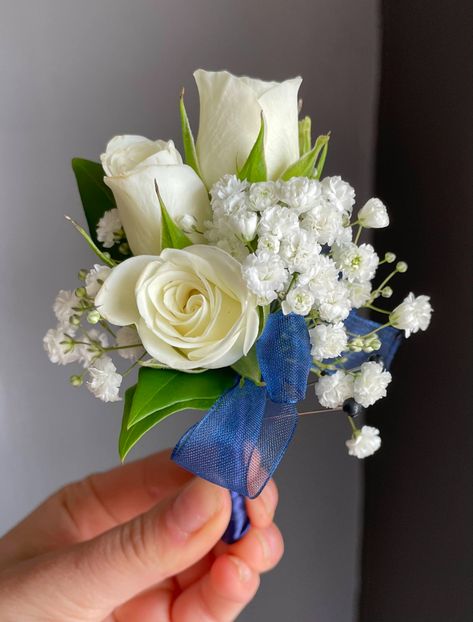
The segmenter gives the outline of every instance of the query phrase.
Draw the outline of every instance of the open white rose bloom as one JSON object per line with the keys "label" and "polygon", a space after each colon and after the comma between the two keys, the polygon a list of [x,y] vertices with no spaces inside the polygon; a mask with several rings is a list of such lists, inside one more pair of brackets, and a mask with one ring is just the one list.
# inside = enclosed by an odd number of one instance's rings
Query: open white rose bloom
{"label": "open white rose bloom", "polygon": [[[301,78],[294,77],[279,83],[234,76],[226,71],[210,72],[198,69],[194,74],[200,99],[200,122],[195,142],[182,97],[179,105],[183,148],[181,156],[173,141],[126,135],[112,137],[101,156],[101,164],[77,158],[73,163],[89,231],[72,221],[98,257],[89,269],[79,271],[80,284],[74,289],[60,291],[54,304],[57,326],[46,334],[43,344],[52,362],[78,366],[70,381],[75,386],[85,385],[96,398],[111,402],[121,400],[123,379],[138,370],[138,380],[127,389],[119,450],[122,459],[146,432],[170,414],[190,408],[228,415],[228,399],[235,399],[234,418],[239,427],[236,433],[245,456],[257,455],[262,467],[251,466],[248,477],[259,469],[262,486],[283,454],[294,429],[287,428],[284,449],[265,463],[267,447],[280,441],[267,431],[269,409],[282,407],[294,417],[308,383],[321,408],[347,414],[352,436],[346,443],[350,454],[363,459],[381,446],[379,431],[371,426],[357,427],[357,416],[387,394],[391,379],[390,364],[401,339],[428,328],[432,312],[429,296],[410,294],[387,309],[384,304],[393,296],[392,281],[407,271],[406,261],[398,261],[393,251],[376,251],[365,231],[389,226],[388,210],[380,199],[363,197],[362,209],[355,208],[355,189],[338,174],[324,174],[330,136],[328,132],[313,140],[310,117],[299,118],[298,101]],[[229,459],[241,449],[221,449]],[[251,432],[253,446],[240,439]],[[261,398],[260,415],[252,412]]]}

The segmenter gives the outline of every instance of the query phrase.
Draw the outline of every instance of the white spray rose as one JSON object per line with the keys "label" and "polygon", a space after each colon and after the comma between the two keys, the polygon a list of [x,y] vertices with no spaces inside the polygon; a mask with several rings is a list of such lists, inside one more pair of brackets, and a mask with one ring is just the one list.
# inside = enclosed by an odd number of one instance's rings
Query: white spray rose
{"label": "white spray rose", "polygon": [[[177,222],[185,216],[194,216],[198,230],[203,231],[203,222],[211,216],[207,192],[203,183],[191,167],[184,165],[181,158],[172,141],[153,141],[140,136],[124,135],[113,138],[108,144],[106,150],[101,159],[106,176],[104,180],[113,192],[126,236],[131,249],[135,255],[146,254],[159,254],[161,247],[161,211],[155,189],[155,181],[157,182],[162,198],[171,217]],[[203,238],[197,232],[188,235],[194,243],[202,242]]]}
{"label": "white spray rose", "polygon": [[202,173],[208,188],[226,173],[234,173],[237,166],[241,168],[256,140],[260,128],[262,112],[265,120],[265,153],[269,179],[275,179],[292,163],[299,158],[298,127],[298,91],[301,81],[299,77],[281,82],[266,82],[246,77],[236,77],[226,71],[210,72],[199,69],[194,74],[200,96],[200,121],[196,147]]}
{"label": "white spray rose", "polygon": [[165,249],[160,256],[139,256],[128,259],[114,268],[96,297],[95,303],[102,316],[114,324],[122,326],[134,324],[146,351],[158,361],[172,368],[185,371],[201,368],[213,369],[229,366],[247,354],[257,337],[259,320],[255,296],[250,293],[241,275],[241,264],[224,251],[214,246],[194,245],[181,250]]}

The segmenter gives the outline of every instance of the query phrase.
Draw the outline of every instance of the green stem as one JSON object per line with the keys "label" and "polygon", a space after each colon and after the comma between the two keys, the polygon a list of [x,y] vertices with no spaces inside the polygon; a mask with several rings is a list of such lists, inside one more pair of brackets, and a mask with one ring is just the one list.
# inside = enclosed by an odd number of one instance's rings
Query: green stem
{"label": "green stem", "polygon": [[391,312],[387,310],[382,309],[373,305],[369,303],[365,305],[364,304],[364,308],[367,308],[375,311],[381,313],[385,314],[390,315]]}
{"label": "green stem", "polygon": [[116,334],[114,332],[110,327],[106,321],[102,320],[100,320],[99,324],[106,330],[115,338],[116,338]]}
{"label": "green stem", "polygon": [[362,229],[363,231],[363,227],[360,223],[358,226],[358,229],[354,240],[354,244],[357,244],[361,235]]}
{"label": "green stem", "polygon": [[129,368],[125,370],[122,375],[124,377],[128,375],[133,369],[139,365],[141,361],[146,355],[146,353],[143,353]]}
{"label": "green stem", "polygon": [[362,335],[359,335],[364,338],[365,338],[372,335],[385,328],[389,326],[391,326],[391,322],[388,322],[382,325],[370,332],[366,334]]}
{"label": "green stem", "polygon": [[139,344],[132,344],[124,346],[115,346],[101,348],[105,351],[113,351],[126,349],[131,348],[139,348],[143,347],[141,343],[137,343]]}
{"label": "green stem", "polygon": [[296,280],[299,275],[296,271],[293,275],[289,285],[285,293],[284,294],[284,298],[287,297],[287,296],[294,284]]}
{"label": "green stem", "polygon": [[352,429],[353,434],[355,437],[359,434],[359,430],[356,426],[352,417],[348,415],[348,419]]}

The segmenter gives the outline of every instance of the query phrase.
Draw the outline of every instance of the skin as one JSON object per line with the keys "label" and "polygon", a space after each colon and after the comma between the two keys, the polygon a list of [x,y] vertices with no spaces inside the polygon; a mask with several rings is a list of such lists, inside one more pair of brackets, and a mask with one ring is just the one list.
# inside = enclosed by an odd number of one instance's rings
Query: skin
{"label": "skin", "polygon": [[219,540],[229,521],[230,503],[228,491],[191,475],[170,461],[167,451],[104,473],[94,474],[81,481],[66,486],[48,499],[0,540],[0,619],[4,622],[222,622],[233,621],[258,591],[260,574],[276,566],[283,554],[283,539],[273,520],[279,493],[271,480],[257,499],[247,501],[247,509],[252,525],[246,536],[234,545],[226,545]]}

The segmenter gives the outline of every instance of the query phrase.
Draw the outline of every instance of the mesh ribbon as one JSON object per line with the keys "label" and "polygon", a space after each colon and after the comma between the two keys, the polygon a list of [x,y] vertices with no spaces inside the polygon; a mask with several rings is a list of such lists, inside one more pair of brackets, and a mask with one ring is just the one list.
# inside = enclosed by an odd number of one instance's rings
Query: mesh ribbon
{"label": "mesh ribbon", "polygon": [[[307,328],[303,317],[292,314],[285,316],[279,312],[269,316],[264,330],[256,345],[257,357],[265,386],[258,386],[249,380],[235,386],[220,397],[204,417],[184,434],[173,451],[172,459],[186,469],[203,478],[233,491],[233,513],[227,536],[231,542],[246,530],[244,506],[238,496],[254,498],[260,493],[280,462],[294,433],[298,418],[296,404],[304,398],[311,364],[310,343]],[[381,356],[385,367],[389,367],[403,337],[401,331],[387,326],[378,332],[383,346],[375,353]],[[379,323],[360,317],[353,311],[344,323],[350,333],[365,334],[379,327]],[[370,358],[370,353],[349,353],[346,368],[357,367]]]}
{"label": "mesh ribbon", "polygon": [[249,380],[235,386],[220,397],[204,417],[184,434],[173,451],[172,459],[186,469],[201,477],[246,497],[253,498],[259,494],[277,467],[285,452],[296,428],[298,416],[296,406],[297,402],[304,398],[311,364],[310,341],[304,317],[292,314],[285,316],[280,312],[270,315],[262,335],[256,345],[258,360],[265,386],[258,386]]}

